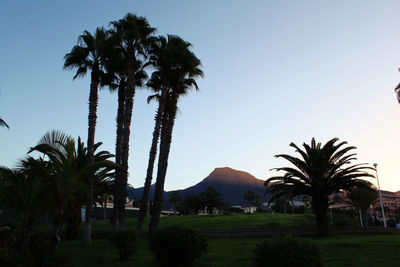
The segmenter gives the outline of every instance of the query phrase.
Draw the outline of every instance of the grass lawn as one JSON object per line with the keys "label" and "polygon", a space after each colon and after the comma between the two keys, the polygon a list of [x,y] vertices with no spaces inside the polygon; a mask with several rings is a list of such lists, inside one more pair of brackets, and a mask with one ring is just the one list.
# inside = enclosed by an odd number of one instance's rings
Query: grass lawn
{"label": "grass lawn", "polygon": [[[311,242],[317,244],[321,249],[323,253],[323,260],[324,266],[399,266],[400,260],[400,235],[339,235],[325,238],[310,238]],[[133,260],[126,262],[119,262],[116,248],[107,240],[94,240],[92,246],[88,247],[84,247],[80,241],[66,242],[62,242],[61,250],[70,261],[76,266],[158,266],[148,249],[147,240],[141,240]],[[221,266],[219,267],[227,266],[231,267],[238,266],[251,266],[252,252],[256,245],[266,238],[210,238],[208,242],[208,252],[197,261],[195,266]]]}
{"label": "grass lawn", "polygon": [[[314,219],[312,215],[300,214],[283,214],[261,213],[257,213],[253,214],[242,214],[220,215],[200,215],[178,216],[174,216],[162,217],[160,220],[160,228],[175,225],[181,225],[189,228],[204,229],[215,229],[238,228],[255,228],[278,227],[290,227],[303,226],[309,224],[314,224]],[[101,220],[93,223],[93,230],[112,230],[111,224],[108,220]],[[127,228],[130,229],[135,229],[136,225],[136,218],[131,218],[126,220]],[[146,218],[143,229],[146,230],[149,222],[149,218]]]}

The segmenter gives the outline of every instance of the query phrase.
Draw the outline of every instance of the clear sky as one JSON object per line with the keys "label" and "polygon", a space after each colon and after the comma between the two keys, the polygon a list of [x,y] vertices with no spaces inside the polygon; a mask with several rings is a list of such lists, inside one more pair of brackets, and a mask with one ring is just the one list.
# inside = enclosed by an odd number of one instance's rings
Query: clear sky
{"label": "clear sky", "polygon": [[[158,34],[176,34],[193,44],[193,50],[203,63],[204,78],[198,81],[201,92],[191,94],[180,102],[180,110],[174,132],[166,183],[166,190],[185,188],[202,180],[216,167],[227,166],[249,172],[261,180],[274,174],[268,169],[285,165],[286,162],[274,158],[274,154],[295,152],[287,145],[292,141],[300,145],[313,137],[323,142],[335,137],[357,146],[358,162],[377,163],[381,187],[388,190],[400,190],[400,107],[397,103],[393,89],[400,80],[400,28],[400,1],[353,0],[323,1],[260,1],[228,0],[180,1],[164,0],[130,1],[116,0],[24,1],[2,0],[0,6],[0,115],[10,126],[10,130],[0,127],[0,164],[11,167],[50,129],[61,129],[75,137],[80,136],[86,141],[89,85],[89,77],[73,81],[73,72],[63,70],[63,57],[76,44],[78,36],[85,30],[93,32],[97,26],[107,26],[110,21],[120,19],[129,12],[146,17],[151,25],[158,29]],[[155,105],[146,104],[147,90],[140,90],[135,100],[130,155],[130,183],[136,187],[143,186],[152,134]],[[96,140],[104,143],[102,148],[114,152],[117,102],[116,95],[104,90],[100,94]]]}

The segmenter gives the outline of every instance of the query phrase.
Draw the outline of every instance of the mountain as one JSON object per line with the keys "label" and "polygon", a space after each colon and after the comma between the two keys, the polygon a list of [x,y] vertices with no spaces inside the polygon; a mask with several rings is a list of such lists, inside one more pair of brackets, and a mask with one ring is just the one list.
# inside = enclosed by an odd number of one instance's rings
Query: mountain
{"label": "mountain", "polygon": [[[246,204],[246,202],[243,198],[246,191],[250,190],[259,195],[262,203],[268,200],[268,196],[264,196],[266,189],[263,181],[246,172],[237,170],[227,167],[214,169],[209,175],[200,182],[195,185],[182,190],[178,190],[182,198],[190,194],[198,194],[204,191],[209,186],[214,186],[216,190],[222,194],[222,197],[225,202],[229,202],[233,206]],[[130,197],[134,196],[137,200],[141,198],[143,191],[143,186],[142,188],[130,189],[128,193]],[[164,204],[168,207],[168,196],[172,191],[164,193]],[[150,195],[153,196],[154,192],[154,185],[151,186]]]}

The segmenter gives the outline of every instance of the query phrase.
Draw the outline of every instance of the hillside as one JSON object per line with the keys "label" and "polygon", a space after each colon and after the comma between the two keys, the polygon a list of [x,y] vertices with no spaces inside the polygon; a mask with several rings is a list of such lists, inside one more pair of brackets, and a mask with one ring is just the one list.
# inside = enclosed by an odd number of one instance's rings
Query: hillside
{"label": "hillside", "polygon": [[[264,197],[265,190],[264,181],[257,178],[246,172],[237,170],[227,167],[214,169],[209,175],[200,182],[195,185],[179,191],[181,196],[184,197],[190,194],[198,194],[204,191],[209,186],[214,186],[217,191],[221,193],[224,201],[228,202],[232,205],[243,205],[247,203],[243,198],[244,194],[248,189],[260,195],[262,202],[266,201],[268,197]],[[138,188],[136,189],[130,190],[129,194],[137,199],[140,199],[143,192],[143,188]],[[168,196],[170,192],[165,192],[164,199],[164,203],[167,204]],[[154,184],[149,192],[152,197],[154,193]]]}

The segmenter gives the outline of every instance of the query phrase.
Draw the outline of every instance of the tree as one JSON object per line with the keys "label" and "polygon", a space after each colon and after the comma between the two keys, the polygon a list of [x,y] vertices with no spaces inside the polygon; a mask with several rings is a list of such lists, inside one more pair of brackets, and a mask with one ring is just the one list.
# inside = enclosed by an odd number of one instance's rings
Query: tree
{"label": "tree", "polygon": [[154,206],[149,226],[151,232],[155,232],[158,228],[162,205],[165,179],[168,165],[168,161],[171,143],[172,141],[172,134],[178,109],[177,105],[180,97],[186,95],[193,86],[196,90],[198,87],[195,78],[204,76],[201,68],[201,62],[190,49],[190,43],[186,48],[182,48],[180,53],[179,60],[174,68],[174,75],[170,78],[169,82],[171,89],[167,95],[164,113],[162,119],[160,148],[154,199]]}
{"label": "tree", "polygon": [[352,146],[343,147],[348,143],[344,142],[337,143],[338,139],[336,138],[330,140],[323,146],[312,138],[310,145],[303,143],[304,151],[293,143],[289,144],[301,155],[301,159],[289,155],[283,154],[276,155],[275,157],[285,159],[296,167],[284,167],[273,169],[277,171],[284,171],[283,175],[271,177],[264,183],[267,188],[267,192],[272,194],[270,201],[277,199],[290,192],[291,196],[304,195],[309,195],[312,199],[312,207],[315,212],[319,235],[328,235],[328,222],[327,215],[329,196],[337,192],[341,189],[348,190],[355,187],[369,188],[372,184],[359,178],[366,177],[375,177],[366,171],[374,169],[363,164],[351,164],[355,157],[355,153],[347,154],[356,148]]}
{"label": "tree", "polygon": [[167,95],[171,90],[171,81],[180,65],[182,61],[183,52],[191,45],[180,38],[180,37],[172,35],[168,35],[167,38],[160,36],[153,39],[149,51],[149,60],[146,64],[152,66],[155,70],[147,83],[147,87],[151,89],[155,94],[148,97],[148,103],[153,100],[158,100],[158,106],[155,117],[155,124],[153,133],[153,137],[149,154],[148,168],[147,169],[146,176],[137,225],[137,231],[140,232],[146,215],[148,211],[148,206],[150,189],[153,176],[154,165],[157,154],[157,149],[162,121],[162,117],[164,113]]}
{"label": "tree", "polygon": [[200,197],[202,201],[204,206],[206,207],[208,214],[212,214],[214,209],[214,208],[219,207],[224,204],[222,200],[222,194],[217,191],[214,186],[208,186],[204,192],[200,193]]}
{"label": "tree", "polygon": [[30,157],[28,157],[20,162],[18,167],[16,169],[12,170],[5,167],[0,167],[0,208],[5,212],[13,216],[16,220],[18,228],[17,237],[18,250],[22,255],[26,254],[29,239],[36,217],[43,212],[47,208],[49,199],[46,196],[46,185],[41,176],[41,171],[45,168],[43,160],[36,160]]}
{"label": "tree", "polygon": [[2,119],[0,117],[0,126],[5,127],[9,129],[9,127],[7,123]]}
{"label": "tree", "polygon": [[193,194],[188,194],[183,200],[177,207],[177,209],[180,213],[185,215],[190,214],[198,214],[200,210],[204,209],[205,205],[203,199],[199,196],[201,195]]}
{"label": "tree", "polygon": [[260,200],[260,196],[252,191],[251,190],[247,190],[244,195],[244,199],[248,202],[250,206],[254,206],[259,207],[261,205]]}
{"label": "tree", "polygon": [[141,86],[143,81],[147,76],[143,69],[143,60],[145,57],[150,38],[155,29],[150,26],[145,18],[128,13],[123,19],[112,22],[111,38],[114,48],[114,54],[120,55],[122,67],[126,80],[123,93],[123,116],[119,113],[117,118],[121,120],[122,126],[117,129],[116,160],[121,166],[121,170],[117,171],[116,175],[114,199],[114,230],[118,229],[123,230],[124,228],[126,191],[128,172],[129,143],[131,122],[135,92],[137,86]]}
{"label": "tree", "polygon": [[[96,154],[95,161],[91,164],[87,163],[88,152],[78,137],[78,149],[73,138],[60,131],[51,131],[43,136],[37,145],[30,149],[29,153],[35,151],[43,154],[43,158],[47,158],[46,163],[46,167],[41,174],[46,184],[46,190],[49,201],[50,209],[55,212],[53,224],[54,229],[53,247],[55,251],[57,249],[60,241],[60,235],[61,229],[67,217],[72,216],[76,214],[77,208],[81,208],[90,194],[93,194],[91,188],[95,180],[104,178],[108,172],[117,167],[116,164],[107,159],[113,156],[106,151],[102,151]],[[94,144],[94,151],[102,144]],[[86,205],[86,209],[91,208]]]}
{"label": "tree", "polygon": [[[74,77],[74,79],[81,76],[85,76],[88,70],[91,70],[91,78],[89,98],[88,132],[87,148],[88,152],[87,163],[91,165],[94,161],[95,130],[97,117],[98,95],[98,89],[103,72],[104,64],[104,53],[108,33],[104,28],[100,27],[96,29],[94,36],[86,30],[78,39],[78,44],[73,47],[70,53],[66,54],[64,58],[65,59],[64,68],[69,69],[77,68],[77,71]],[[84,234],[84,242],[87,244],[91,243],[91,223],[93,196],[93,185],[91,181],[90,189],[90,193],[88,197],[87,204],[85,229]]]}
{"label": "tree", "polygon": [[360,216],[362,216],[360,219],[361,221],[363,216],[364,218],[364,224],[363,222],[364,227],[368,227],[369,221],[368,210],[373,203],[377,200],[378,196],[377,190],[371,187],[372,188],[351,188],[348,190],[347,197],[350,202],[355,208],[360,210],[361,212]]}
{"label": "tree", "polygon": [[179,193],[179,191],[174,191],[170,193],[168,200],[172,205],[174,213],[175,215],[176,209],[176,208],[179,202],[181,202],[181,197]]}

